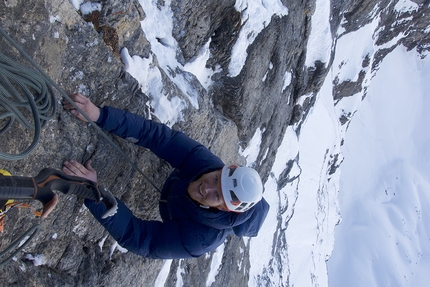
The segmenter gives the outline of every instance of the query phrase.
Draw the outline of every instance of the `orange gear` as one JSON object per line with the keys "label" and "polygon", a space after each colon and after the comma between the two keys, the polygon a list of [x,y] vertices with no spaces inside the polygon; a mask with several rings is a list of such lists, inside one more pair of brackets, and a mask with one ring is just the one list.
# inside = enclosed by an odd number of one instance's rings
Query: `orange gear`
{"label": "orange gear", "polygon": [[[5,224],[5,219],[6,213],[10,208],[14,207],[18,207],[31,208],[30,204],[24,203],[20,203],[16,202],[12,199],[8,199],[4,205],[0,207],[0,232],[3,232]],[[0,170],[0,175],[7,176],[11,176],[11,175],[8,171],[1,169]],[[36,216],[41,216],[41,212],[35,211],[33,211]]]}

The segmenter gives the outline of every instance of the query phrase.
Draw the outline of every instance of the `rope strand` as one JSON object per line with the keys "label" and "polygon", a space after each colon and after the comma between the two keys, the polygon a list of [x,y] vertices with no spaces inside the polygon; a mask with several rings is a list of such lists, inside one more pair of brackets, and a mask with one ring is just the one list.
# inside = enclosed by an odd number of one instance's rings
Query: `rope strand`
{"label": "rope strand", "polygon": [[[56,110],[54,93],[45,80],[35,71],[27,67],[20,65],[0,52],[0,120],[6,120],[5,126],[0,129],[0,134],[4,133],[11,127],[15,120],[24,127],[34,131],[33,141],[24,151],[17,154],[11,154],[0,152],[0,159],[9,160],[20,160],[28,156],[36,147],[40,140],[40,131],[46,124],[46,122],[54,117]],[[30,112],[33,119],[33,123],[24,115],[22,110],[26,110]]]}
{"label": "rope strand", "polygon": [[[114,143],[112,139],[111,139],[87,116],[71,99],[56,83],[56,82],[51,79],[34,61],[1,27],[0,26],[0,34],[10,42],[21,54],[28,61],[29,61],[45,80],[47,84],[52,86],[59,92],[61,96],[68,100],[74,107],[77,111],[81,113],[90,124],[97,130],[99,134],[103,136],[114,149],[139,173],[144,177],[147,181],[151,185],[161,194],[161,191],[143,172],[121,149],[118,145]],[[39,131],[40,134],[40,128]]]}
{"label": "rope strand", "polygon": [[25,248],[36,235],[39,231],[41,225],[37,224],[35,225],[34,225],[29,229],[22,235],[12,243],[4,250],[0,252],[0,259],[4,257],[8,253],[12,251],[12,249],[18,246],[16,250],[11,253],[7,258],[0,262],[0,268],[8,262],[21,251]]}

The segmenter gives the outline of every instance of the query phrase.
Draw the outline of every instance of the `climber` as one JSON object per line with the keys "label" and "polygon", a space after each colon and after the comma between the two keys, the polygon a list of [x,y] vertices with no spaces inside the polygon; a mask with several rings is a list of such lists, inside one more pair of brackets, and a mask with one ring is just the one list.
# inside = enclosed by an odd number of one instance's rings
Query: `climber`
{"label": "climber", "polygon": [[[131,252],[150,258],[171,259],[197,257],[214,250],[223,243],[227,236],[233,234],[240,236],[256,236],[267,214],[269,206],[262,196],[263,186],[258,173],[253,169],[236,165],[226,165],[205,147],[182,133],[171,129],[165,125],[154,122],[129,112],[106,106],[100,109],[87,98],[76,92],[69,96],[88,117],[102,128],[132,142],[149,149],[159,157],[164,159],[175,168],[162,187],[159,203],[159,209],[162,221],[148,221],[137,218],[125,204],[118,200],[118,210],[115,215],[102,219],[105,207],[90,200],[84,202],[90,211],[120,245]],[[97,182],[97,176],[89,161],[82,165],[74,160],[64,162],[63,173],[82,177]],[[87,121],[69,102],[65,101],[63,107],[81,120]]]}

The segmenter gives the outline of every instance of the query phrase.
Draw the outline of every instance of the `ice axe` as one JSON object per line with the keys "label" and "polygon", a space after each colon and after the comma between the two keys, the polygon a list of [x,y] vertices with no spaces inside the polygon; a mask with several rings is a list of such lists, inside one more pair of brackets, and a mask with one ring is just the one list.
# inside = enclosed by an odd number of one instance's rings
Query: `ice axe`
{"label": "ice axe", "polygon": [[109,190],[102,186],[100,186],[96,183],[87,179],[79,177],[67,175],[57,170],[49,168],[45,168],[40,171],[38,175],[34,177],[10,176],[0,176],[0,199],[14,199],[18,200],[23,199],[35,199],[39,201],[43,204],[42,218],[46,218],[56,205],[58,201],[58,195],[52,191],[56,190],[66,194],[73,194],[77,196],[94,200],[97,203],[102,202],[106,207],[106,211],[101,218],[105,218],[115,214],[117,210],[117,203],[115,198]]}

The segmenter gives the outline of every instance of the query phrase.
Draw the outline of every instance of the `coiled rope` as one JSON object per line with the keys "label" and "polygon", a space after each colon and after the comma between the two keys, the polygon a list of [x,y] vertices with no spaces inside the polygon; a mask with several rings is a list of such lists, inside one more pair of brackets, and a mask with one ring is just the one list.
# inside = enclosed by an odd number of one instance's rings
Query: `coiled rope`
{"label": "coiled rope", "polygon": [[[81,113],[90,124],[97,130],[99,134],[103,136],[112,147],[132,166],[134,170],[141,174],[144,178],[149,183],[161,194],[161,190],[153,183],[149,177],[145,175],[141,169],[127,156],[118,145],[114,143],[112,139],[107,136],[88,116],[85,112],[83,112],[63,90],[48,76],[20,46],[0,27],[0,34],[9,41],[10,44],[16,48],[25,59],[32,64],[34,68],[38,71],[47,84],[52,86],[59,92],[61,96],[68,100],[74,107],[77,111]],[[55,107],[54,100],[53,102]],[[43,119],[42,115],[41,117]]]}
{"label": "coiled rope", "polygon": [[[28,156],[36,147],[40,139],[41,128],[43,128],[48,120],[52,119],[55,114],[56,109],[54,93],[51,87],[39,73],[29,68],[15,62],[0,52],[0,120],[4,121],[4,126],[0,130],[0,136],[11,128],[15,120],[20,123],[23,127],[34,131],[33,141],[24,151],[17,154],[9,154],[4,152],[0,152],[0,159],[9,160],[20,160]],[[33,124],[24,114],[25,109],[30,112],[33,119]]]}
{"label": "coiled rope", "polygon": [[[3,119],[6,123],[0,130],[0,135],[12,126],[15,119],[23,126],[34,130],[35,135],[32,144],[23,153],[16,155],[12,155],[0,152],[0,159],[13,160],[19,160],[24,158],[30,154],[36,147],[40,139],[40,132],[48,120],[54,117],[56,111],[55,106],[55,98],[51,86],[52,86],[66,99],[73,105],[75,109],[83,115],[87,120],[109,143],[116,151],[160,193],[162,192],[125,153],[87,116],[71,99],[33,60],[0,26],[0,33],[11,45],[15,47],[26,60],[30,62],[39,73],[14,62],[0,52],[0,124]],[[0,268],[26,246],[39,231],[41,225],[34,225],[15,241],[5,250],[0,253],[0,258],[25,239],[25,243],[19,246],[17,250],[7,258],[0,263]],[[34,125],[31,125],[19,109],[23,107],[30,111],[34,119]],[[21,88],[27,97],[27,101],[18,94],[17,86]]]}

